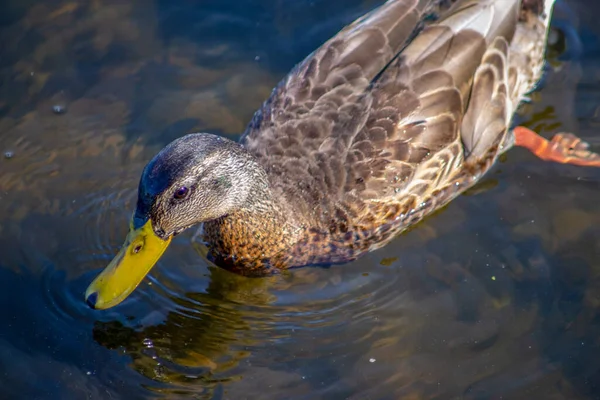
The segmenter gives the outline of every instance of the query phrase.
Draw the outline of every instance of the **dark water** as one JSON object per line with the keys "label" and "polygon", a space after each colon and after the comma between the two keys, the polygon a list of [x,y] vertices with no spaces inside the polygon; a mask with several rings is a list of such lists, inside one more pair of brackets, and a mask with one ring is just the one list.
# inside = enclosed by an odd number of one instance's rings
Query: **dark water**
{"label": "dark water", "polygon": [[[351,264],[324,269],[303,268],[275,278],[245,279],[208,266],[190,232],[177,238],[149,277],[125,303],[107,311],[91,311],[83,304],[83,292],[93,277],[112,257],[125,236],[139,175],[146,161],[173,138],[194,131],[209,131],[236,137],[274,84],[296,63],[344,25],[380,1],[332,0],[78,1],[7,1],[0,15],[0,231],[0,397],[10,399],[134,399],[141,398],[254,399],[600,399],[600,170],[542,163],[521,149],[512,150],[478,187],[385,248]],[[520,118],[547,136],[559,130],[573,130],[600,149],[600,4],[594,0],[559,1],[549,71],[542,88],[522,110]]]}

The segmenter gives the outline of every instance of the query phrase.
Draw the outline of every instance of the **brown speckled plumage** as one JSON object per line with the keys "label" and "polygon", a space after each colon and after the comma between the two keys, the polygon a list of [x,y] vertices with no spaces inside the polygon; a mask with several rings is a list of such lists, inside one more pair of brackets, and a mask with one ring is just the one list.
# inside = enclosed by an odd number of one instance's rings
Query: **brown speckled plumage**
{"label": "brown speckled plumage", "polygon": [[[207,142],[220,142],[209,149],[188,145],[189,156],[200,164],[217,159],[234,187],[225,192],[228,204],[215,219],[205,208],[199,216],[188,210],[183,222],[169,227],[168,210],[152,205],[159,191],[169,191],[181,184],[176,175],[214,175],[211,168],[180,168],[153,196],[152,192],[137,207],[152,213],[156,231],[165,236],[202,221],[210,257],[220,266],[246,274],[258,274],[285,267],[346,262],[380,246],[474,184],[513,142],[509,128],[513,114],[524,95],[532,89],[541,76],[547,24],[553,1],[511,0],[391,0],[345,28],[296,67],[275,89],[250,123],[239,145],[201,133]],[[244,161],[238,163],[235,170],[226,167],[243,152]],[[214,193],[192,178],[194,188]],[[234,153],[219,150],[221,146],[235,149]],[[180,139],[184,145],[191,139],[194,135]],[[189,200],[201,208],[200,200]],[[145,175],[157,169],[157,162]],[[161,157],[170,159],[168,150]]]}

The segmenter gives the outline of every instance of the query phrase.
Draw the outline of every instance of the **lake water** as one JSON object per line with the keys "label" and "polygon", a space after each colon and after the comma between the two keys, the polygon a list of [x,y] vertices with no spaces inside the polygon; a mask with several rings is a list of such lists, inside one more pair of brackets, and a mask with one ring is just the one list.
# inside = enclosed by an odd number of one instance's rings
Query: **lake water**
{"label": "lake water", "polygon": [[[521,149],[511,150],[477,187],[383,249],[350,264],[328,268],[305,268],[265,279],[242,278],[208,265],[191,232],[179,235],[150,276],[121,306],[105,311],[92,311],[83,302],[84,289],[123,243],[142,167],[159,149],[178,136],[195,131],[211,131],[235,138],[273,87],[291,67],[347,23],[382,2],[373,0],[290,0],[118,1],[6,0],[0,18],[0,356],[0,397],[8,399],[515,399],[600,399],[600,170],[543,163]],[[521,111],[519,119],[548,136],[560,130],[574,131],[600,150],[600,3],[594,0],[562,0],[557,4],[549,68],[541,89]]]}

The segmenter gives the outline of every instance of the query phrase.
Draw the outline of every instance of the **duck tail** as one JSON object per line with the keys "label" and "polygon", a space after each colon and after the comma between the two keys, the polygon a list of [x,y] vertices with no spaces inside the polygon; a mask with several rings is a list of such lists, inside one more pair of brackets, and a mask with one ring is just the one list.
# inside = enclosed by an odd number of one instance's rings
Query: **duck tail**
{"label": "duck tail", "polygon": [[514,88],[518,91],[515,101],[520,102],[525,95],[535,89],[542,75],[545,61],[545,55],[548,33],[554,4],[556,0],[522,0],[519,21],[514,37],[511,43],[511,62],[526,80],[521,87]]}
{"label": "duck tail", "polygon": [[538,16],[543,14],[546,11],[552,11],[546,8],[552,7],[552,3],[554,3],[554,0],[550,1],[540,0],[522,0],[521,5],[521,9],[523,13],[531,13]]}
{"label": "duck tail", "polygon": [[[466,161],[475,163],[490,162],[501,152],[510,147],[512,135],[508,134],[506,128],[511,125],[513,116],[521,101],[536,88],[544,72],[546,46],[549,24],[555,0],[522,0],[509,2],[514,7],[507,16],[512,16],[512,22],[504,25],[513,28],[508,30],[512,35],[504,35],[504,39],[493,34],[487,37],[494,39],[488,47],[474,76],[469,105],[461,126],[461,134],[465,148]],[[496,12],[509,11],[505,0],[489,0],[477,3],[481,7],[488,6]],[[500,149],[495,153],[488,150],[494,148]],[[493,21],[500,20],[494,16]]]}

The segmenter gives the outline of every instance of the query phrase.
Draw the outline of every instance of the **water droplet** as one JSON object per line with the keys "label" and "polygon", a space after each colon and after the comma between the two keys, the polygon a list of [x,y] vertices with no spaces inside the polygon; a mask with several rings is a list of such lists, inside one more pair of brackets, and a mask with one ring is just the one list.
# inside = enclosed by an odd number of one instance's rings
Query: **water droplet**
{"label": "water droplet", "polygon": [[152,340],[148,338],[145,338],[142,343],[148,348],[153,348],[154,346]]}
{"label": "water droplet", "polygon": [[5,151],[4,156],[7,159],[12,159],[14,156],[14,152],[12,151]]}
{"label": "water droplet", "polygon": [[377,360],[374,358],[370,358],[369,361],[371,363],[373,363]]}
{"label": "water droplet", "polygon": [[162,378],[164,375],[164,367],[163,367],[159,364],[157,364],[157,365],[154,369],[155,376],[158,378]]}
{"label": "water droplet", "polygon": [[64,105],[58,104],[56,106],[55,104],[52,108],[53,113],[58,115],[63,114],[66,112],[66,108]]}

